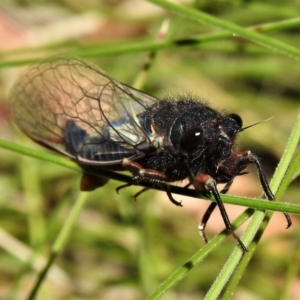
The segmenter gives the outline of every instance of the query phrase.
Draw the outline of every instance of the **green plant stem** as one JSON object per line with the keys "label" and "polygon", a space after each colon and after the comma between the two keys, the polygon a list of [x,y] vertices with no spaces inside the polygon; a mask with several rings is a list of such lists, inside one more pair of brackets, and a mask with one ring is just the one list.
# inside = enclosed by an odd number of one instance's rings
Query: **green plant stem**
{"label": "green plant stem", "polygon": [[[226,229],[222,231],[222,232],[215,236],[206,244],[199,250],[183,265],[173,272],[154,292],[145,299],[150,300],[158,299],[169,289],[177,283],[183,278],[187,275],[187,274],[195,265],[200,263],[209,253],[224,241],[229,234]],[[235,220],[232,223],[233,229],[237,228],[243,224],[254,212],[254,210],[248,209]],[[239,248],[239,252],[241,255],[241,251]]]}
{"label": "green plant stem", "polygon": [[27,299],[31,300],[35,299],[35,297],[41,286],[50,268],[58,255],[62,250],[65,246],[71,233],[78,216],[86,202],[88,193],[81,193],[74,205],[73,205],[70,213],[56,239],[54,243],[47,263],[44,268],[39,275],[35,284],[30,294]]}
{"label": "green plant stem", "polygon": [[19,168],[21,176],[24,193],[24,197],[26,201],[27,219],[28,224],[29,228],[30,238],[30,244],[32,248],[36,248],[41,242],[45,240],[45,235],[44,237],[45,229],[45,220],[43,215],[42,202],[43,197],[42,196],[40,189],[41,184],[38,179],[32,183],[32,178],[39,178],[38,174],[39,172],[37,165],[35,164],[30,165],[30,168],[28,168],[30,158],[24,156],[19,164]]}
{"label": "green plant stem", "polygon": [[[224,203],[232,204],[251,208],[259,210],[266,210],[291,213],[294,214],[300,214],[300,205],[287,203],[277,203],[273,201],[269,201],[262,199],[257,199],[225,195],[222,194],[222,199]],[[0,139],[0,148],[6,149],[41,160],[54,163],[72,170],[82,173],[83,169],[75,163],[63,157],[44,151],[44,152],[31,149]],[[92,168],[84,172],[94,175],[128,183],[132,182],[132,177],[124,174],[104,169],[100,171]],[[197,198],[200,197],[196,190],[183,188],[178,186],[170,185],[171,192],[175,194]],[[141,182],[137,185],[158,190],[165,191],[163,187],[159,186],[155,186],[151,183],[147,182]],[[210,201],[214,199],[210,198],[206,198],[202,196],[201,199]]]}
{"label": "green plant stem", "polygon": [[174,12],[178,13],[202,23],[208,25],[228,31],[234,36],[245,38],[250,40],[256,43],[289,56],[299,59],[300,57],[300,52],[297,48],[282,42],[270,37],[266,36],[254,31],[249,30],[230,22],[221,19],[205,13],[201,11],[185,6],[178,5],[167,1],[161,0],[148,0],[149,2],[157,4],[159,6]]}
{"label": "green plant stem", "polygon": [[[256,249],[258,242],[263,234],[264,230],[258,230],[258,225],[261,224],[261,226],[267,226],[268,220],[263,218],[264,213],[260,212],[256,212],[253,217],[244,234],[242,238],[243,241],[246,241],[247,245],[248,252],[239,260],[239,253],[232,254],[226,264],[229,263],[231,268],[233,268],[234,273],[226,277],[229,281],[223,296],[222,295],[222,300],[229,300],[232,296],[251,259]],[[221,289],[218,289],[219,293],[223,288],[221,285]],[[238,248],[233,251],[238,251]],[[252,242],[249,244],[250,240]],[[263,221],[260,220],[263,219]],[[226,268],[226,266],[223,267]]]}
{"label": "green plant stem", "polygon": [[278,295],[278,300],[282,300],[291,299],[293,298],[291,294],[292,289],[294,284],[298,281],[297,277],[299,273],[300,259],[300,234],[298,231],[295,236],[293,248],[289,253],[289,259],[287,264],[288,268],[286,275],[286,279],[282,291],[281,295]]}
{"label": "green plant stem", "polygon": [[[189,47],[200,46],[200,45],[215,41],[234,38],[233,34],[227,31],[225,32],[220,32],[196,36],[185,39],[157,41],[143,42],[128,42],[121,45],[115,45],[106,46],[97,44],[92,46],[88,44],[86,46],[82,46],[75,51],[73,45],[71,49],[67,47],[64,48],[65,52],[69,54],[86,58],[91,58],[124,54],[130,54],[140,52],[161,50],[182,47]],[[258,31],[261,32],[268,32],[274,30],[284,29],[298,27],[300,23],[300,18],[293,18],[286,20],[256,25],[244,28],[245,31],[254,32]],[[0,61],[0,68],[18,66],[36,63],[40,61],[41,56],[29,59]],[[45,57],[45,50],[48,50],[48,56],[57,53],[57,49],[52,47],[50,49],[43,47],[31,49],[31,53],[41,51],[43,52],[43,57]],[[88,50],[83,50],[81,49],[88,46]],[[61,50],[61,46],[58,44],[59,49]],[[1,53],[3,57],[6,53]],[[21,51],[29,50],[27,48]],[[289,45],[283,44],[289,47]],[[11,55],[10,51],[9,55]]]}
{"label": "green plant stem", "polygon": [[[299,110],[297,118],[295,124],[294,128],[293,128],[282,157],[279,163],[272,180],[271,179],[270,185],[271,189],[275,192],[277,197],[281,198],[284,191],[284,190],[289,182],[290,182],[291,178],[286,179],[288,180],[287,184],[286,184],[282,186],[282,182],[289,166],[296,151],[300,138],[300,110]],[[281,186],[282,190],[277,191],[279,190]]]}

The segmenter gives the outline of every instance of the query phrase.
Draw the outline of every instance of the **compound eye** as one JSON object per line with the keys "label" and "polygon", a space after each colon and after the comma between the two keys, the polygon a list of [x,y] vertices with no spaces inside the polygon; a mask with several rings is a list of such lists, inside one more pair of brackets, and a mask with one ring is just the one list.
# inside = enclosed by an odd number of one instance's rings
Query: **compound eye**
{"label": "compound eye", "polygon": [[202,128],[198,127],[194,128],[193,128],[186,131],[183,136],[182,141],[183,146],[188,149],[191,150],[195,149],[199,145],[203,142],[203,132]]}
{"label": "compound eye", "polygon": [[242,118],[238,115],[234,113],[230,114],[229,113],[228,117],[234,120],[241,129],[243,125],[243,123]]}

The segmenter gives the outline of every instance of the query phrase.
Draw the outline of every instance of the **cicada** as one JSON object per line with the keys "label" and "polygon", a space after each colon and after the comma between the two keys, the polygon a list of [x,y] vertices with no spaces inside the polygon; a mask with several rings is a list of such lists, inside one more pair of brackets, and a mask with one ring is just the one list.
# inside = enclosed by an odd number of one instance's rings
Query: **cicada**
{"label": "cicada", "polygon": [[[212,194],[215,200],[204,215],[201,225],[204,237],[204,228],[214,208],[218,206],[227,229],[245,252],[247,248],[234,232],[221,199],[220,193],[226,193],[236,176],[243,175],[248,164],[254,164],[257,168],[262,189],[269,200],[274,199],[259,159],[252,151],[236,151],[236,136],[244,129],[241,117],[234,113],[220,113],[193,96],[185,96],[174,98],[158,99],[111,78],[97,67],[83,60],[58,58],[54,60],[47,60],[33,66],[23,74],[13,87],[10,100],[13,117],[20,129],[34,141],[63,155],[68,157],[80,165],[85,170],[91,168],[117,171],[128,170],[133,174],[132,181],[125,186],[149,181],[164,187],[171,201],[178,205],[182,204],[173,198],[168,183],[186,180],[200,193],[207,196]],[[86,173],[83,176],[81,190],[91,190],[106,183],[100,177],[96,178]],[[218,184],[226,184],[219,193]],[[291,223],[289,216],[285,214],[289,227]]]}

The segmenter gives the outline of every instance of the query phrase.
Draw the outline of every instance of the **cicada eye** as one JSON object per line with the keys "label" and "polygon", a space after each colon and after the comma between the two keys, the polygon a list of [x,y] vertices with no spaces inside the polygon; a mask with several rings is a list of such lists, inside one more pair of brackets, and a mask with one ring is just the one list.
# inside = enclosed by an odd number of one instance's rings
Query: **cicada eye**
{"label": "cicada eye", "polygon": [[202,143],[203,139],[203,132],[202,128],[198,127],[194,128],[192,128],[186,131],[183,136],[182,141],[182,143],[183,147],[191,150],[196,148],[198,145]]}
{"label": "cicada eye", "polygon": [[243,121],[242,118],[238,115],[234,113],[230,114],[229,113],[228,117],[234,120],[241,129],[243,125]]}

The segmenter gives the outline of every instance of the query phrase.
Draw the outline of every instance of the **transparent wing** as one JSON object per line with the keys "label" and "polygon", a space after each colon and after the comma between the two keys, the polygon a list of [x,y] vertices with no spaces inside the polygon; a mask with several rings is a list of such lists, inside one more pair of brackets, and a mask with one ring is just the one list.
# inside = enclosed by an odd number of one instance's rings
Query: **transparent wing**
{"label": "transparent wing", "polygon": [[150,132],[141,126],[138,116],[159,100],[112,79],[97,67],[80,59],[57,59],[52,61],[46,61],[32,67],[23,74],[13,87],[10,101],[14,120],[23,132],[37,142],[78,160],[84,163],[93,164],[115,164],[125,157],[134,157],[144,154],[137,149],[140,144],[150,145],[152,137]]}

